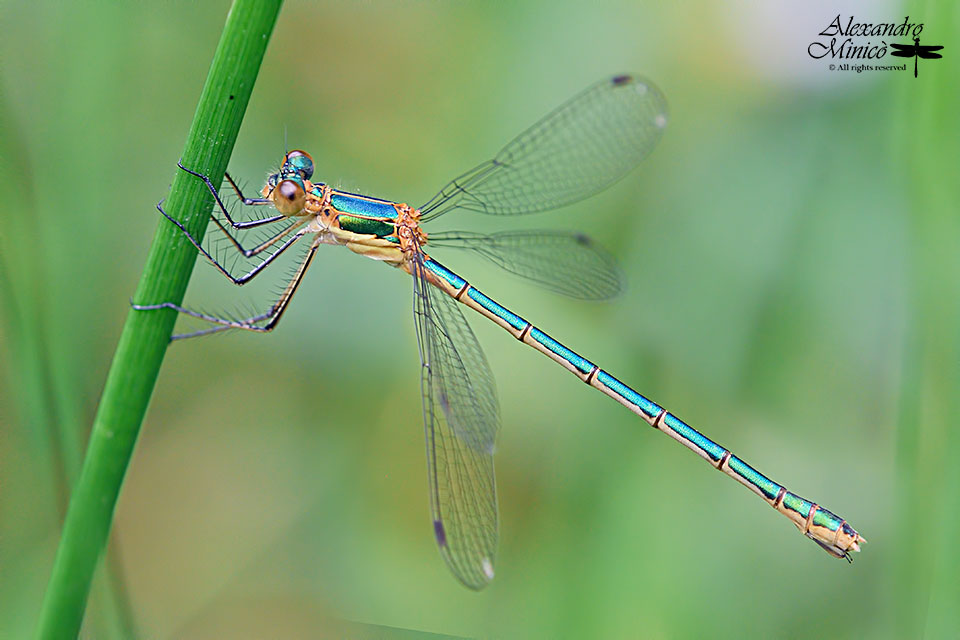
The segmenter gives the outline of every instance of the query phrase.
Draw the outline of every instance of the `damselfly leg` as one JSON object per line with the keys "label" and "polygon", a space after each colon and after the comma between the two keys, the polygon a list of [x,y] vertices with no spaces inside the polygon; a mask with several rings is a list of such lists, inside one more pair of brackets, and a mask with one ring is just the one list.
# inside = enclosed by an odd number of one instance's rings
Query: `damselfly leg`
{"label": "damselfly leg", "polygon": [[[210,328],[172,336],[170,341],[212,334],[231,329],[240,329],[263,333],[270,332],[275,328],[302,280],[312,261],[321,242],[318,237],[312,244],[275,304],[266,312],[246,318],[238,319],[222,318],[201,312],[190,310],[171,302],[149,305],[130,305],[137,310],[173,309],[179,313],[218,325]],[[303,231],[290,240],[288,244],[303,235]]]}
{"label": "damselfly leg", "polygon": [[[287,216],[277,215],[257,220],[238,222],[233,220],[227,208],[220,197],[219,192],[208,176],[187,168],[178,160],[177,166],[182,170],[189,174],[199,178],[204,182],[214,197],[217,204],[222,213],[231,226],[236,229],[249,229],[279,221]],[[229,173],[225,172],[225,178],[232,187],[242,204],[248,206],[270,206],[274,203],[268,198],[246,198]]]}
{"label": "damselfly leg", "polygon": [[[206,249],[201,245],[180,222],[165,212],[160,201],[156,207],[166,219],[175,224],[201,254],[227,278],[237,285],[242,285],[250,281],[284,252],[306,234],[307,230],[301,230],[287,240],[274,252],[242,276],[236,277]],[[277,234],[267,239],[253,249],[246,250],[240,244],[217,220],[213,218],[217,225],[230,239],[235,248],[246,257],[254,256],[274,244],[287,234],[307,222],[307,218],[300,218],[295,220],[287,227]],[[284,216],[279,217],[283,219],[288,219]]]}
{"label": "damselfly leg", "polygon": [[284,229],[272,236],[268,237],[252,249],[246,249],[241,244],[216,217],[212,216],[211,219],[223,233],[238,252],[246,258],[252,258],[272,246],[286,235],[308,221],[305,219],[298,219]]}

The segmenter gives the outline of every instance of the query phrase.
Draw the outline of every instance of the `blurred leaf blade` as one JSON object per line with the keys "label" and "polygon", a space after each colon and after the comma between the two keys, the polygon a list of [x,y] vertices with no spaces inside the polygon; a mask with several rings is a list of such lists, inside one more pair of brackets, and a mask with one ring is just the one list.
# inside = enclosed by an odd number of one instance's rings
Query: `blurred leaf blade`
{"label": "blurred leaf blade", "polygon": [[[960,554],[955,541],[960,535],[960,509],[953,497],[960,491],[960,468],[948,455],[960,447],[960,280],[960,219],[957,215],[960,192],[956,179],[958,164],[956,151],[960,146],[960,126],[955,115],[960,111],[960,100],[955,89],[960,79],[957,64],[922,64],[922,78],[901,85],[898,106],[898,137],[910,204],[911,303],[906,343],[900,416],[897,438],[897,480],[896,543],[900,548],[893,576],[897,636],[951,637],[960,626],[960,612],[955,605],[960,598]],[[912,13],[926,16],[938,41],[957,42],[959,13],[956,4],[921,0],[909,4]]]}

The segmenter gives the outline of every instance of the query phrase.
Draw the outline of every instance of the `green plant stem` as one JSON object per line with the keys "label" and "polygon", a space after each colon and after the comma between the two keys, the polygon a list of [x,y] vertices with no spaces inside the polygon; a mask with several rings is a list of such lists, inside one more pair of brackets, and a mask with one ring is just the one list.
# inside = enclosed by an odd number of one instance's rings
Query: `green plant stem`
{"label": "green plant stem", "polygon": [[[106,542],[116,502],[176,319],[176,312],[166,310],[151,312],[129,312],[101,398],[79,480],[73,492],[39,620],[37,638],[75,638],[80,629],[93,574]],[[230,11],[194,117],[181,159],[184,165],[210,176],[218,184],[225,171],[282,0],[237,0]],[[140,303],[181,302],[198,253],[173,225],[160,220],[134,300]],[[207,225],[213,199],[202,181],[178,170],[165,209],[200,239]]]}

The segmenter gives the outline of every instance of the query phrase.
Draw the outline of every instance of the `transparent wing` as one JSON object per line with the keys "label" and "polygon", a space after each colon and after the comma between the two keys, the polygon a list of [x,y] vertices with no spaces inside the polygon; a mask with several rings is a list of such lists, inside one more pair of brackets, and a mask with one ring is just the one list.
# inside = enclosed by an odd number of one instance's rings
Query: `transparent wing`
{"label": "transparent wing", "polygon": [[431,505],[435,536],[445,561],[459,580],[471,589],[481,589],[492,579],[498,536],[498,521],[493,461],[494,442],[500,425],[499,408],[491,371],[473,333],[454,300],[427,283],[422,263],[414,262],[414,309],[422,366],[422,392]]}
{"label": "transparent wing", "polygon": [[666,102],[657,87],[643,77],[620,75],[596,83],[558,108],[506,145],[493,159],[478,166],[450,182],[434,197],[420,208],[425,222],[457,208],[494,215],[515,215],[547,210],[575,202],[603,190],[621,178],[647,156],[660,138],[667,121]]}
{"label": "transparent wing", "polygon": [[614,259],[584,234],[556,231],[527,230],[502,232],[489,235],[459,231],[434,233],[429,236],[430,245],[468,249],[508,271],[558,293],[578,299],[597,300],[611,298],[623,290],[623,277]]}

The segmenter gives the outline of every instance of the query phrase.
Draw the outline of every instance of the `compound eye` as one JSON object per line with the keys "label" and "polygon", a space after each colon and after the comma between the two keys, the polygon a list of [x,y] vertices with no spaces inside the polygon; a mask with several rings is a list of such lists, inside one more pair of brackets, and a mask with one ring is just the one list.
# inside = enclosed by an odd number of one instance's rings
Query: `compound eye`
{"label": "compound eye", "polygon": [[314,164],[310,155],[300,149],[288,152],[284,160],[284,165],[297,171],[304,180],[310,180],[314,171]]}
{"label": "compound eye", "polygon": [[305,193],[303,187],[298,181],[290,179],[285,179],[280,182],[274,190],[272,194],[272,199],[277,210],[282,214],[288,216],[297,215],[303,211],[305,204]]}

